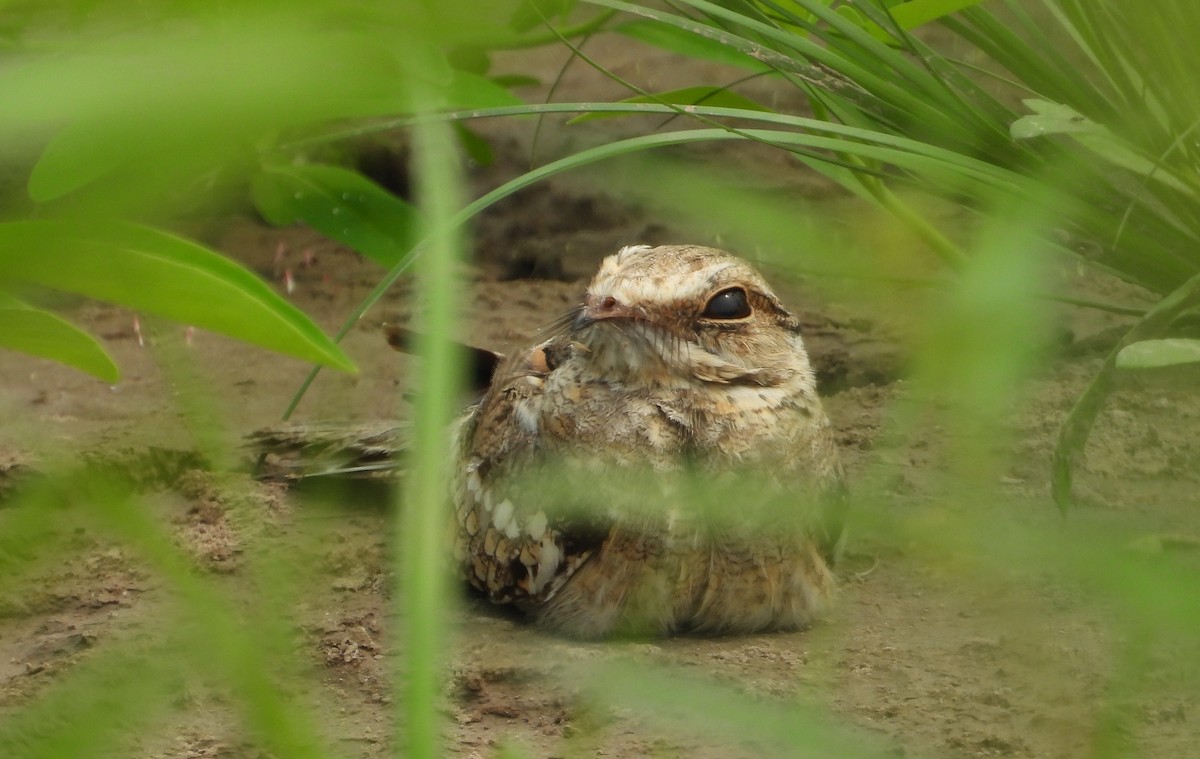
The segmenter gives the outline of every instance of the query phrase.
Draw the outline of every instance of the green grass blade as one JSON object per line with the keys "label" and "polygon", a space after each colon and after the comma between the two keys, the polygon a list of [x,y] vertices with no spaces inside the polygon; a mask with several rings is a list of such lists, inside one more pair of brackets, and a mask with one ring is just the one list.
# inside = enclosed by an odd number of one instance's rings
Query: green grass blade
{"label": "green grass blade", "polygon": [[404,483],[402,508],[398,509],[397,536],[402,548],[397,569],[401,587],[398,596],[404,631],[404,658],[402,694],[397,715],[408,758],[427,759],[439,755],[443,722],[440,711],[447,638],[447,601],[451,596],[446,577],[444,542],[448,513],[446,507],[452,473],[450,422],[457,410],[461,358],[452,338],[461,293],[456,274],[462,248],[456,212],[461,206],[454,136],[448,122],[425,121],[414,130],[415,171],[421,207],[429,219],[426,253],[417,260],[422,319],[417,351],[421,357],[413,422],[414,444],[408,453],[409,473]]}
{"label": "green grass blade", "polygon": [[351,361],[303,314],[247,269],[201,246],[165,232],[130,224],[98,221],[85,224],[50,221],[25,221],[0,224],[0,276],[97,298],[220,333],[299,358],[353,372]]}
{"label": "green grass blade", "polygon": [[324,164],[267,165],[252,181],[252,197],[264,217],[277,226],[303,222],[325,235],[346,245],[386,267],[394,265],[415,242],[419,215],[413,207],[355,171]]}
{"label": "green grass blade", "polygon": [[[697,105],[735,109],[746,111],[771,111],[771,109],[724,87],[710,86],[694,86],[658,93],[637,96],[618,101],[624,103],[664,103],[680,106],[686,106],[685,112]],[[574,124],[592,120],[617,117],[622,114],[611,112],[605,113],[591,112],[572,119],[567,124]]]}

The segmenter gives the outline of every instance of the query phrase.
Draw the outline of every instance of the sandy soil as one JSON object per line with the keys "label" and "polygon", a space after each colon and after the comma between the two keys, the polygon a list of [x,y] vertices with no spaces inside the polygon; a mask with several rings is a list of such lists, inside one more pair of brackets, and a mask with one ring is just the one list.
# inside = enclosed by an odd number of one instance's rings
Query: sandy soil
{"label": "sandy soil", "polygon": [[[939,545],[891,532],[885,522],[856,525],[841,576],[844,588],[830,617],[806,633],[585,644],[549,637],[474,597],[463,597],[449,664],[446,737],[450,756],[498,756],[509,745],[535,756],[726,756],[805,755],[803,741],[779,747],[765,728],[731,722],[746,705],[771,716],[795,699],[825,704],[837,722],[876,739],[889,756],[1090,756],[1117,714],[1133,755],[1171,757],[1193,753],[1199,733],[1196,647],[1170,638],[1138,662],[1136,695],[1124,699],[1117,662],[1130,629],[1120,619],[1130,609],[1103,602],[1060,567],[994,563],[967,538],[951,535]],[[334,498],[307,497],[241,474],[216,476],[173,452],[234,450],[241,435],[276,420],[307,369],[300,363],[201,332],[186,343],[182,326],[141,322],[150,344],[141,346],[130,313],[104,304],[67,303],[68,316],[104,337],[125,373],[112,388],[57,366],[11,354],[0,354],[0,483],[11,484],[23,468],[48,468],[65,455],[127,456],[132,468],[146,468],[151,447],[176,486],[148,494],[148,509],[169,528],[202,577],[244,604],[256,604],[255,556],[290,552],[309,572],[302,596],[287,610],[321,730],[344,757],[384,757],[391,749],[392,700],[388,656],[399,647],[388,615],[393,558],[387,537],[393,516],[383,490],[358,489]],[[1115,319],[1075,315],[1072,344],[1051,355],[1009,423],[1012,439],[996,442],[998,504],[981,505],[980,522],[1056,536],[1096,529],[1129,537],[1179,536],[1146,544],[1193,576],[1199,567],[1186,536],[1200,534],[1200,406],[1195,373],[1165,373],[1125,382],[1098,423],[1078,485],[1080,508],[1064,523],[1048,501],[1048,464],[1057,425],[1104,355]],[[39,560],[0,587],[0,720],[36,702],[98,653],[159,635],[171,618],[172,586],[134,550],[92,529],[88,520],[65,514],[48,527],[71,550]],[[595,260],[626,242],[700,241],[586,185],[557,182],[489,212],[474,228],[464,340],[501,349],[519,344],[577,299]],[[896,402],[907,397],[904,342],[879,315],[834,302],[802,283],[783,287],[802,315],[852,481],[879,485],[897,525],[938,513],[962,517],[978,505],[955,487],[947,432],[933,424],[907,436],[888,433]],[[214,227],[210,240],[277,284],[285,266],[296,278],[292,300],[331,331],[380,274],[358,256],[303,229],[270,229],[246,215]],[[410,285],[403,283],[343,343],[362,371],[356,376],[323,373],[297,414],[301,419],[374,419],[404,416],[401,392],[408,359],[386,349],[378,323],[411,318]],[[136,737],[131,755],[154,757],[262,757],[223,695],[188,683],[170,719]],[[627,665],[649,672],[659,666],[719,684],[731,705],[674,724],[633,696],[615,706],[589,692],[586,681]],[[476,191],[515,171],[529,139],[524,127],[490,127],[502,161],[473,175]],[[1137,298],[1126,289],[1088,278],[1081,285],[1112,298]],[[789,177],[780,186],[811,198],[821,183]],[[537,57],[520,67],[550,65]]]}

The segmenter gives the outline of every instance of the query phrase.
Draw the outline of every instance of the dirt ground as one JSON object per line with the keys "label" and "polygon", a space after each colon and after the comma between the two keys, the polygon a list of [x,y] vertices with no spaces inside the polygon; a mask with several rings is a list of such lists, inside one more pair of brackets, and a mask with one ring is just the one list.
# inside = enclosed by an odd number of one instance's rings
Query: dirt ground
{"label": "dirt ground", "polygon": [[[666,668],[719,684],[731,698],[769,713],[794,699],[824,703],[838,723],[876,738],[890,756],[1092,756],[1116,714],[1131,756],[1190,756],[1200,735],[1197,647],[1169,639],[1138,662],[1130,698],[1119,688],[1127,606],[1105,603],[1059,568],[972,562],[970,541],[935,548],[866,523],[854,528],[834,612],[809,632],[586,644],[547,636],[474,597],[463,597],[447,672],[448,754],[465,757],[499,756],[509,745],[531,756],[729,756],[806,755],[803,744],[780,747],[757,729],[723,724],[725,709],[670,726],[646,707],[598,705],[576,675],[625,665]],[[290,611],[321,729],[343,757],[388,756],[394,707],[387,656],[397,649],[389,618],[392,557],[387,537],[393,517],[383,491],[362,490],[316,507],[298,493],[239,474],[238,501],[201,470],[183,473],[176,488],[147,496],[202,574],[237,598],[253,598],[255,553],[288,550],[311,568],[311,583]],[[128,453],[142,463],[145,450],[194,451],[207,433],[230,451],[243,434],[276,421],[308,367],[225,338],[143,319],[139,335],[131,313],[99,303],[65,303],[67,316],[105,338],[125,377],[112,388],[47,362],[0,353],[0,474],[48,466],[65,455]],[[1009,440],[995,442],[1000,506],[989,503],[985,519],[1055,538],[1095,529],[1123,536],[1193,574],[1199,569],[1188,536],[1200,534],[1200,402],[1196,373],[1170,372],[1124,382],[1100,419],[1077,482],[1078,509],[1064,522],[1048,500],[1049,459],[1057,426],[1111,345],[1119,318],[1074,313],[1062,317],[1072,336],[1049,357],[1012,414]],[[596,260],[626,243],[706,242],[584,182],[556,181],[488,212],[471,231],[474,262],[466,268],[464,340],[502,350],[519,344],[577,300]],[[802,283],[784,283],[785,299],[800,312],[851,480],[878,484],[899,523],[937,509],[960,516],[976,506],[954,490],[946,430],[934,425],[907,436],[889,434],[896,402],[908,396],[902,329],[864,306],[830,301],[827,291]],[[72,553],[41,562],[17,583],[0,583],[0,719],[19,713],[105,648],[155,636],[162,627],[170,588],[133,550],[67,521]],[[236,215],[207,232],[209,240],[281,287],[285,268],[296,281],[289,298],[331,332],[377,280],[379,269],[305,229],[270,229],[249,215]],[[322,373],[298,412],[300,420],[401,418],[407,358],[387,349],[378,323],[412,318],[411,286],[404,281],[343,342],[360,374]],[[261,757],[221,696],[193,689],[171,722],[137,737],[133,756],[159,757]],[[483,126],[499,153],[498,166],[472,173],[474,192],[496,185],[527,156],[531,123]],[[767,173],[780,188],[841,215],[854,207],[810,177],[758,155],[731,158]],[[644,59],[625,72],[662,89],[707,75]],[[1109,299],[1137,302],[1130,290],[1067,270],[1060,278]],[[604,81],[572,68],[562,88],[603,98]],[[501,62],[512,69],[554,71],[554,57],[542,51]],[[539,149],[553,155],[589,134],[549,130]],[[695,160],[730,160],[730,154],[700,152]],[[172,364],[172,351],[193,360]],[[595,129],[628,129],[614,121]]]}

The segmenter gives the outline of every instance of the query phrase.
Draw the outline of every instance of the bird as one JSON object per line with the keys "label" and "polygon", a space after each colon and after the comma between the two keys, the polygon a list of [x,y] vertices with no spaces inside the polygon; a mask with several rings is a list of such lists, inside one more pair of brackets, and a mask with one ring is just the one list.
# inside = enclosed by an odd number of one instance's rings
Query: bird
{"label": "bird", "polygon": [[[454,421],[451,438],[452,467],[445,541],[453,571],[493,603],[513,607],[543,628],[573,638],[649,637],[676,634],[735,634],[806,629],[829,604],[836,587],[833,568],[844,540],[845,478],[831,424],[821,403],[798,321],[752,265],[730,253],[699,245],[629,245],[603,260],[579,304],[545,330],[536,344],[506,356],[476,349],[470,355],[473,373],[485,380],[479,397]],[[271,459],[289,477],[314,468],[293,459],[324,459],[324,472],[373,472],[392,468],[404,428],[382,423],[352,431],[332,425],[260,432],[256,443],[281,452]],[[389,342],[403,350],[407,330],[390,329]]]}
{"label": "bird", "polygon": [[832,568],[842,541],[845,481],[831,424],[822,406],[798,321],[752,265],[727,252],[698,245],[630,246],[604,259],[581,300],[539,343],[500,361],[483,396],[463,414],[453,433],[455,462],[448,536],[455,564],[466,581],[496,604],[511,604],[545,627],[571,637],[746,633],[807,628],[829,602],[836,584]]}

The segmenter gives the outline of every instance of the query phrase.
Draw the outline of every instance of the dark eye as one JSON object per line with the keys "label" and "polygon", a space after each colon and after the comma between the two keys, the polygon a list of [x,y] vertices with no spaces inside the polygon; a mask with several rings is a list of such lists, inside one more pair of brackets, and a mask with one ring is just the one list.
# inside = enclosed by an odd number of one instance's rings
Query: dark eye
{"label": "dark eye", "polygon": [[751,315],[751,310],[745,290],[741,288],[730,288],[719,292],[709,300],[701,316],[710,319],[738,319],[745,318]]}

